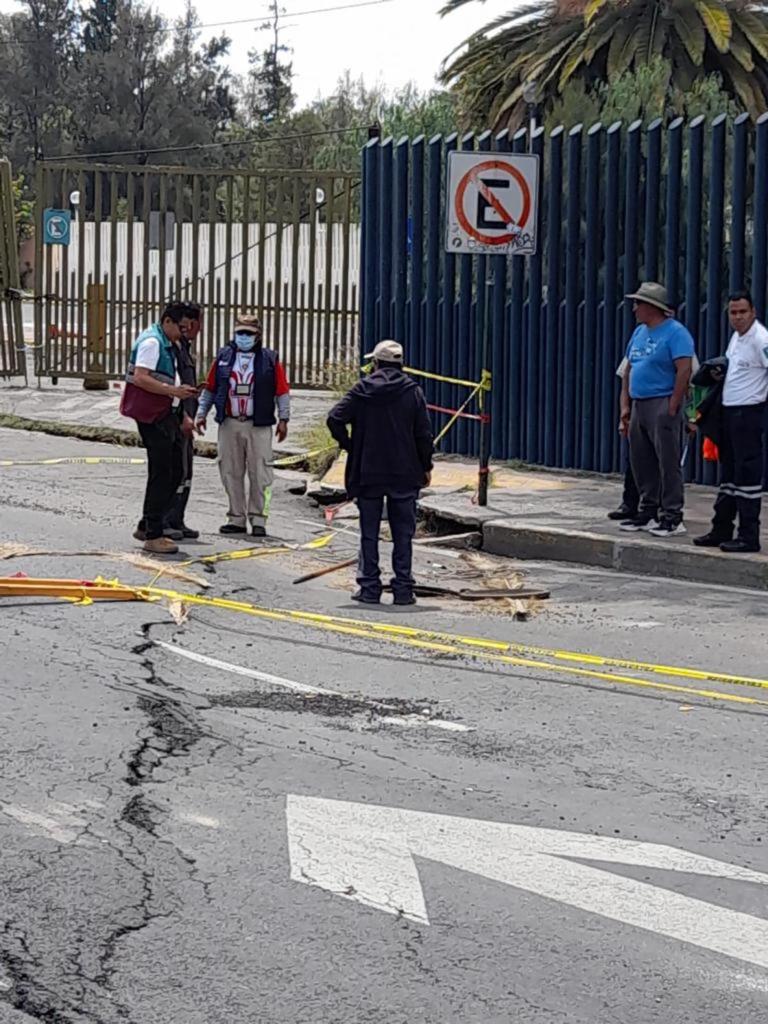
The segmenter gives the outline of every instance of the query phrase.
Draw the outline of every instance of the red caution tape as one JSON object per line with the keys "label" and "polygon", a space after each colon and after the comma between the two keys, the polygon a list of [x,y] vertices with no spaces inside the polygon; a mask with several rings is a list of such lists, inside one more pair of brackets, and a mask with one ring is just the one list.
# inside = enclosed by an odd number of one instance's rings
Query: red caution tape
{"label": "red caution tape", "polygon": [[488,424],[491,419],[490,414],[483,414],[465,413],[460,410],[452,409],[434,405],[427,404],[427,409],[431,411],[477,421]]}

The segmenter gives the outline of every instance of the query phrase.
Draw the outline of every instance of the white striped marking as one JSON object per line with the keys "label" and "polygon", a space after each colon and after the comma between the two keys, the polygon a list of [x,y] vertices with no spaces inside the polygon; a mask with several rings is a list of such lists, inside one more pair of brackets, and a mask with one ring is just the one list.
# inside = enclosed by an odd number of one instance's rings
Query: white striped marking
{"label": "white striped marking", "polygon": [[468,732],[470,728],[460,723],[442,720],[386,714],[393,709],[385,703],[368,698],[355,696],[298,682],[264,672],[236,665],[168,643],[155,640],[152,644],[170,653],[204,665],[274,686],[309,695],[321,695],[350,700],[366,704],[378,712],[385,712],[381,720],[383,724],[389,724],[412,727],[418,726],[436,728],[456,732]]}

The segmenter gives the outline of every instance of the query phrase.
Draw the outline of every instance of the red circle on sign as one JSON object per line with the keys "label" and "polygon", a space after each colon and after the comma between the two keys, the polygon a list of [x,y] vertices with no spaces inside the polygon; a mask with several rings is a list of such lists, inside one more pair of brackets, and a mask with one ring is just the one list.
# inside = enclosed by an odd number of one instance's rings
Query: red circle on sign
{"label": "red circle on sign", "polygon": [[[491,245],[501,245],[509,243],[517,236],[518,232],[509,232],[503,235],[486,235],[473,226],[466,215],[464,208],[464,198],[468,187],[480,174],[490,170],[502,171],[510,175],[516,182],[521,192],[523,200],[522,212],[517,224],[518,229],[523,229],[527,223],[530,216],[532,204],[530,190],[524,177],[514,165],[502,160],[489,160],[475,166],[461,180],[457,190],[455,202],[457,218],[463,230],[470,236],[482,244]],[[505,209],[509,222],[514,221]]]}

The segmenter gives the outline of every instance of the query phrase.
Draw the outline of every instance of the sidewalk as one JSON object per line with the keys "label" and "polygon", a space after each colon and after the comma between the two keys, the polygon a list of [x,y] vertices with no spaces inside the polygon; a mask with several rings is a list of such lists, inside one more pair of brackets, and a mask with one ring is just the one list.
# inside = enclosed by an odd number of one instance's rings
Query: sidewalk
{"label": "sidewalk", "polygon": [[[430,490],[423,492],[419,503],[422,513],[444,531],[477,530],[482,534],[482,550],[514,558],[568,562],[632,573],[657,575],[699,582],[768,590],[768,530],[763,526],[763,554],[744,556],[726,555],[717,550],[694,548],[691,537],[707,532],[711,518],[714,490],[690,485],[686,492],[686,536],[663,540],[647,534],[622,533],[618,524],[607,520],[607,513],[619,506],[622,487],[619,477],[567,475],[548,471],[493,469],[488,508],[482,509],[472,502],[477,483],[477,465],[450,459],[437,461]],[[338,460],[321,483],[330,495],[343,492],[343,464]]]}
{"label": "sidewalk", "polygon": [[[61,379],[56,386],[45,380],[40,388],[33,384],[27,386],[0,381],[0,413],[38,421],[50,421],[81,427],[95,427],[136,434],[134,422],[121,416],[119,409],[121,385],[112,386],[106,391],[84,391],[81,380]],[[292,416],[289,437],[279,450],[286,455],[300,453],[305,449],[294,440],[304,430],[322,418],[333,403],[333,396],[327,391],[293,391],[292,396]],[[209,415],[205,441],[216,442],[217,428],[212,415]]]}

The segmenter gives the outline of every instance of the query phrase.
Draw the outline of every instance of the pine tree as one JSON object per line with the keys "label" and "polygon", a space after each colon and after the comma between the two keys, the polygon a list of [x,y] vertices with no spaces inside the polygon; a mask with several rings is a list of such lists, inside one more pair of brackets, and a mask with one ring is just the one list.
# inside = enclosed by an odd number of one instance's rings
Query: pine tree
{"label": "pine tree", "polygon": [[290,48],[281,42],[282,22],[285,12],[279,5],[277,0],[270,0],[270,18],[260,26],[262,31],[270,31],[272,35],[271,45],[263,51],[254,50],[249,53],[250,66],[244,99],[246,119],[254,126],[262,125],[273,121],[281,121],[288,117],[295,107],[295,97],[292,84],[293,69],[292,62],[283,58],[290,53]]}

